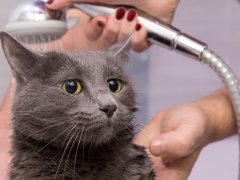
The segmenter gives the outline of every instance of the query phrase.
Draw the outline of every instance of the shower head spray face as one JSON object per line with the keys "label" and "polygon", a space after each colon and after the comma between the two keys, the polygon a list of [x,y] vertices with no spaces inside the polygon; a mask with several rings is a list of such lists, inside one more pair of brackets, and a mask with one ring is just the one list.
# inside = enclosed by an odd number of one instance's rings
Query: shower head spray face
{"label": "shower head spray face", "polygon": [[51,41],[60,38],[67,30],[67,23],[65,19],[65,12],[61,10],[49,10],[46,6],[46,1],[42,0],[26,0],[14,10],[11,16],[8,24],[4,27],[4,31],[8,32],[21,41],[28,43],[39,43]]}

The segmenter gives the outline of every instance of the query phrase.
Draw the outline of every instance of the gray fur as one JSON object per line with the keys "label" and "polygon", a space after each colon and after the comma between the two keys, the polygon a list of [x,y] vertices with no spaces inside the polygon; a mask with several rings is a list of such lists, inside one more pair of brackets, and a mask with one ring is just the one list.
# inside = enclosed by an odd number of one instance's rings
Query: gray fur
{"label": "gray fur", "polygon": [[[13,105],[13,127],[14,131],[13,136],[11,172],[10,175],[11,180],[35,180],[72,179],[91,180],[154,179],[154,174],[151,162],[147,156],[144,148],[133,144],[133,127],[131,124],[134,114],[135,108],[135,102],[134,91],[130,81],[123,70],[122,58],[121,53],[115,57],[114,52],[108,51],[60,52],[51,52],[43,54],[39,54],[29,51],[13,38],[7,34],[2,32],[0,35],[4,51],[17,82]],[[82,85],[82,92],[77,95],[69,94],[63,91],[61,87],[64,82],[70,79],[77,79],[81,81]],[[112,93],[109,88],[106,81],[113,78],[121,79],[124,85],[122,91],[118,93]],[[98,109],[105,105],[112,105],[117,107],[116,111],[108,116],[102,111]]]}

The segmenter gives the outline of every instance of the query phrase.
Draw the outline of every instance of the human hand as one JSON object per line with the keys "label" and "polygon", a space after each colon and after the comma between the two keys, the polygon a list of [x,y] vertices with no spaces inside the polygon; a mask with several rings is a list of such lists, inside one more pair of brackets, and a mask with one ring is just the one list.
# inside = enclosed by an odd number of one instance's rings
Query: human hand
{"label": "human hand", "polygon": [[114,0],[116,1],[108,0],[54,0],[48,0],[49,7],[53,9],[59,9],[70,5],[73,3],[83,3],[81,2],[92,3],[104,4],[115,5],[129,5],[141,10],[142,10],[166,23],[171,23],[172,20],[176,9],[180,0],[167,0],[169,1],[163,0],[140,0],[142,1],[136,0]]}
{"label": "human hand", "polygon": [[186,180],[189,175],[198,156],[203,146],[207,144],[213,140],[214,135],[215,131],[214,126],[208,119],[204,112],[199,108],[193,104],[176,107],[159,113],[137,136],[135,142],[140,145],[147,147],[149,154],[153,161],[154,165],[155,172],[157,173],[157,180]]}
{"label": "human hand", "polygon": [[[131,45],[134,50],[140,52],[148,48],[149,44],[146,40],[147,33],[145,28],[140,25],[137,21],[137,18],[134,18],[130,24],[126,19],[130,11],[126,12],[124,17],[120,20],[116,20],[117,11],[111,16],[107,18],[105,17],[95,17],[92,19],[80,11],[75,9],[76,10],[70,10],[67,15],[67,18],[73,17],[77,17],[80,19],[80,23],[73,29],[68,32],[62,39],[61,43],[65,50],[66,49],[76,50],[85,48],[86,49],[104,49],[109,47],[115,43],[120,39],[125,37],[130,34],[133,34]],[[83,1],[85,0],[57,0],[59,1],[48,0],[49,8],[56,9],[64,7],[77,2],[93,2],[111,4],[122,4],[131,5],[137,8],[145,11],[161,20],[166,23],[171,23],[175,11],[178,4],[179,0],[174,0],[166,1],[162,0],[154,1],[153,0],[149,1],[137,1],[131,0],[124,1],[118,0],[113,2],[108,0],[99,1],[89,0]]]}
{"label": "human hand", "polygon": [[73,28],[68,31],[63,37],[60,41],[64,49],[74,50],[85,49],[95,49],[95,50],[108,48],[115,44],[118,40],[124,39],[130,35],[132,35],[131,46],[135,51],[142,51],[150,46],[145,40],[147,33],[145,28],[144,28],[138,23],[137,16],[137,12],[133,9],[127,10],[123,8],[119,8],[109,17],[105,17],[101,16],[91,19],[90,17],[78,10],[74,9],[69,10],[67,14],[67,18],[76,17],[80,19],[79,23]]}

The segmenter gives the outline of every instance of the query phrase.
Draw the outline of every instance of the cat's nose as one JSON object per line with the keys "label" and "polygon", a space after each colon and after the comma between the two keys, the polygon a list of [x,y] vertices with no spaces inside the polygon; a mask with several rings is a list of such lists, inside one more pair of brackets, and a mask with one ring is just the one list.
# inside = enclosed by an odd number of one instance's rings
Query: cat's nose
{"label": "cat's nose", "polygon": [[103,106],[99,107],[99,110],[103,111],[105,114],[106,112],[106,114],[108,118],[112,117],[117,108],[118,107],[114,104],[109,104],[105,105],[101,105]]}

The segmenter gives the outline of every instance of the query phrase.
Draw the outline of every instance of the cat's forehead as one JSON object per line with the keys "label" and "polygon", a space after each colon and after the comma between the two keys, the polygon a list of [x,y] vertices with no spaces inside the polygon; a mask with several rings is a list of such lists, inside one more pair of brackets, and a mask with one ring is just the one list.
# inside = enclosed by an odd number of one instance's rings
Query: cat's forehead
{"label": "cat's forehead", "polygon": [[[53,79],[58,79],[60,80],[66,78],[78,77],[85,78],[90,79],[88,78],[98,79],[103,77],[110,76],[125,77],[124,69],[119,59],[116,59],[113,53],[106,51],[82,51],[80,52],[66,52],[62,53],[56,52],[49,55],[49,60],[46,65],[51,72],[48,71],[48,78]],[[42,68],[45,69],[47,68]]]}
{"label": "cat's forehead", "polygon": [[78,52],[66,52],[63,54],[59,54],[56,56],[61,57],[61,61],[66,61],[62,64],[65,66],[69,66],[73,68],[79,68],[83,70],[85,69],[88,70],[90,69],[94,71],[94,69],[109,69],[121,71],[122,67],[120,60],[117,60],[113,53],[112,53],[108,51],[82,51]]}

